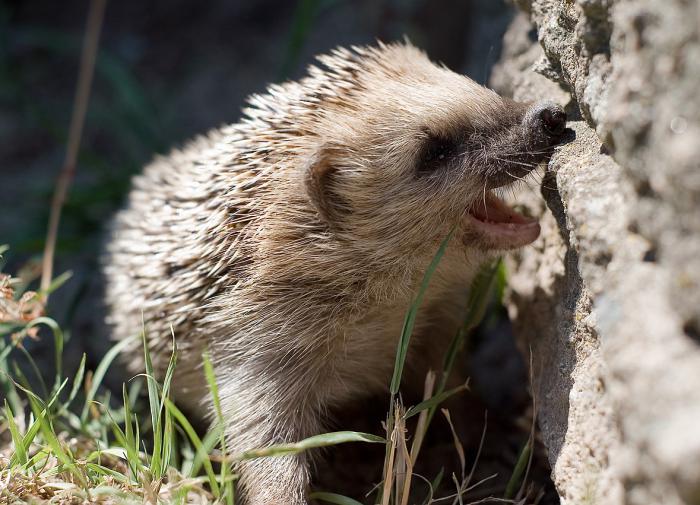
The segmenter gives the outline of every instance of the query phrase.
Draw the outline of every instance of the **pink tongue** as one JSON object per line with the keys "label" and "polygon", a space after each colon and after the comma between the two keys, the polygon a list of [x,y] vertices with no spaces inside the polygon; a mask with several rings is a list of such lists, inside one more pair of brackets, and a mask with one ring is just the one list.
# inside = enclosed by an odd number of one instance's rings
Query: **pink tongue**
{"label": "pink tongue", "polygon": [[532,242],[539,236],[540,226],[536,220],[527,218],[517,213],[494,195],[487,194],[486,198],[476,203],[468,215],[470,233],[465,236],[465,243],[470,242],[475,239],[477,243],[489,249],[495,249],[506,250],[521,247]]}
{"label": "pink tongue", "polygon": [[524,217],[505,204],[502,200],[489,193],[484,199],[477,201],[475,207],[469,212],[480,221],[496,223],[504,223],[527,224],[533,221]]}

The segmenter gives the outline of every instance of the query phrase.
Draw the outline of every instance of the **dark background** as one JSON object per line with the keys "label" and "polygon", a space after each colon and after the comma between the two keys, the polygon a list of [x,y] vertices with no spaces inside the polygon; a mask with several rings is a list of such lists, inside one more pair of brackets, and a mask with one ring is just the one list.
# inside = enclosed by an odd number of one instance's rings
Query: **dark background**
{"label": "dark background", "polygon": [[[500,0],[307,0],[205,1],[177,0],[159,1],[113,0],[108,2],[75,180],[65,206],[59,234],[55,273],[71,270],[74,276],[51,297],[50,315],[71,332],[65,356],[69,373],[84,351],[88,352],[88,365],[96,366],[108,343],[94,323],[99,317],[99,279],[97,263],[104,227],[128,190],[130,177],[154,156],[212,127],[237,121],[247,95],[264,90],[267,83],[300,77],[315,55],[337,46],[398,40],[405,36],[435,59],[483,84],[499,56],[501,39],[514,13],[511,7]],[[0,244],[11,245],[4,270],[16,274],[20,266],[27,276],[37,272],[48,218],[49,203],[64,154],[88,6],[88,1],[25,0],[0,2]],[[527,434],[510,428],[528,402],[524,366],[513,345],[507,321],[494,316],[472,344],[472,383],[490,412],[490,440],[496,442],[492,460],[502,458],[507,472]],[[31,354],[50,369],[53,351],[41,342],[27,342]],[[468,435],[478,443],[484,409],[474,413],[475,430]],[[542,478],[547,481],[545,464]]]}

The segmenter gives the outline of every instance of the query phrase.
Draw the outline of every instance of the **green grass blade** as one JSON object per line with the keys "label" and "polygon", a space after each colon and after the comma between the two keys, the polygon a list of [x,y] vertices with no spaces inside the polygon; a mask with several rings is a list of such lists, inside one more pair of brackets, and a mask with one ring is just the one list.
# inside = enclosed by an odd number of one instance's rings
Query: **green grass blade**
{"label": "green grass blade", "polygon": [[320,10],[322,2],[319,0],[302,0],[297,2],[295,11],[293,15],[290,34],[286,46],[287,50],[282,67],[278,76],[279,81],[288,79],[298,61],[299,56],[309,32],[313,26],[314,21]]}
{"label": "green grass blade", "polygon": [[43,316],[34,319],[24,328],[27,330],[38,325],[42,324],[50,328],[54,337],[55,347],[55,362],[57,378],[54,388],[57,387],[62,375],[62,356],[64,337],[62,330],[56,321],[48,317]]}
{"label": "green grass blade", "polygon": [[333,493],[327,492],[314,492],[309,495],[310,499],[320,500],[325,502],[334,504],[339,505],[364,505],[358,501],[340,494]]}
{"label": "green grass blade", "polygon": [[13,413],[10,409],[9,404],[5,398],[4,405],[4,409],[14,447],[14,451],[17,457],[16,458],[20,465],[24,465],[28,462],[27,450],[27,446],[24,445],[24,441],[21,435],[18,427],[15,422]]}
{"label": "green grass blade", "polygon": [[17,379],[25,382],[25,385],[20,384],[11,377],[8,376],[9,380],[13,383],[15,387],[19,389],[27,395],[30,400],[34,400],[46,410],[50,409],[57,400],[60,393],[68,382],[67,378],[63,380],[56,392],[51,397],[47,403],[46,403],[37,395],[33,392],[29,388],[26,382],[26,377],[18,370],[16,370]]}
{"label": "green grass blade", "polygon": [[278,444],[263,448],[250,450],[244,452],[234,459],[241,460],[272,456],[290,455],[299,453],[310,449],[336,445],[351,442],[382,443],[386,443],[386,439],[372,434],[352,431],[338,431],[312,436],[296,443]]}
{"label": "green grass blade", "polygon": [[228,461],[228,454],[224,429],[226,425],[223,415],[216,378],[211,360],[207,349],[202,356],[205,376],[210,392],[217,420],[217,424],[221,429],[220,442],[220,446],[224,461],[221,466],[220,477],[220,481],[224,483],[225,489],[224,493],[227,505],[233,505],[235,492],[234,489],[233,479],[229,477],[232,473]]}
{"label": "green grass blade", "polygon": [[143,387],[143,381],[139,380],[132,380],[129,386],[128,393],[130,400],[130,407],[133,411],[136,405],[136,400],[141,394]]}
{"label": "green grass blade", "polygon": [[464,384],[435,395],[428,399],[423,401],[407,410],[404,415],[404,418],[409,418],[427,409],[433,409],[450,397],[468,389],[468,385]]}
{"label": "green grass blade", "polygon": [[98,366],[93,375],[91,386],[86,396],[84,406],[80,416],[81,422],[86,423],[90,405],[94,399],[98,389],[101,384],[108,369],[116,357],[127,347],[132,344],[136,337],[131,337],[121,341],[110,349],[105,355]]}
{"label": "green grass blade", "polygon": [[124,442],[123,446],[126,451],[126,459],[134,479],[138,479],[138,469],[140,465],[138,450],[139,442],[134,435],[134,429],[132,423],[132,414],[130,408],[130,402],[125,383],[123,386],[124,424]]}
{"label": "green grass blade", "polygon": [[110,420],[110,424],[115,441],[112,448],[116,447],[123,448],[126,452],[128,466],[129,466],[132,473],[133,483],[139,483],[140,473],[148,470],[141,462],[139,450],[139,446],[140,440],[138,430],[138,422],[134,420],[135,431],[132,443],[128,443],[126,433],[120,428],[118,423],[114,420],[109,411],[107,411],[107,416]]}
{"label": "green grass blade", "polygon": [[[177,461],[180,457],[177,453],[177,439],[171,412],[166,408],[164,408],[161,414],[163,418],[162,445],[162,475],[166,475],[168,467],[173,466],[177,466]],[[167,399],[163,396],[163,400]]]}
{"label": "green grass blade", "polygon": [[73,384],[70,392],[68,397],[61,407],[57,415],[65,415],[67,412],[70,405],[74,400],[83,383],[84,374],[86,365],[86,355],[87,354],[83,353],[78,369],[73,379]]}
{"label": "green grass blade", "polygon": [[0,337],[0,395],[4,395],[11,405],[13,412],[22,412],[24,408],[22,401],[19,396],[13,381],[11,380],[9,372],[8,365],[6,358],[9,353],[13,348],[13,346],[6,344],[4,340]]}
{"label": "green grass blade", "polygon": [[433,495],[434,491],[438,488],[442,481],[444,474],[444,467],[442,467],[436,476],[430,484],[429,492],[423,501],[421,505],[429,505],[433,500]]}
{"label": "green grass blade", "polygon": [[453,229],[442,242],[425,272],[417,295],[415,299],[412,303],[406,315],[396,355],[395,364],[390,389],[391,394],[395,395],[399,389],[406,357],[418,310],[422,304],[423,298],[426,292],[431,278],[444,254],[453,234]]}
{"label": "green grass blade", "polygon": [[161,450],[162,442],[160,414],[161,406],[158,384],[155,376],[149,349],[145,321],[142,321],[142,330],[141,337],[142,341],[146,374],[145,373],[147,387],[153,438],[153,447],[150,465],[155,479],[159,479],[162,474],[161,461]]}
{"label": "green grass blade", "polygon": [[[25,336],[31,328],[41,325],[45,325],[51,330],[54,340],[56,374],[54,384],[50,394],[47,388],[44,378],[44,374],[41,373],[33,358],[24,346],[20,345],[22,338],[17,339],[14,347],[17,347],[26,358],[35,376],[38,380],[44,397],[48,397],[55,392],[61,382],[62,370],[62,357],[64,338],[62,330],[54,320],[48,317],[43,316],[34,319],[23,327],[20,334]],[[19,376],[19,372],[14,373]]]}
{"label": "green grass blade", "polygon": [[[459,329],[453,338],[446,352],[443,362],[443,370],[434,397],[442,395],[445,389],[457,356],[470,330],[477,326],[483,317],[490,300],[490,295],[497,281],[502,261],[498,261],[483,268],[474,279],[469,294],[465,316]],[[423,434],[426,433],[437,410],[438,403],[429,407],[426,423],[423,428]]]}
{"label": "green grass blade", "polygon": [[36,452],[33,456],[29,458],[25,468],[34,471],[39,467],[43,468],[46,463],[46,457],[50,454],[46,447],[43,447],[42,449]]}
{"label": "green grass blade", "polygon": [[219,421],[223,422],[223,417],[218,389],[218,386],[210,357],[208,352],[205,352],[202,357],[205,376],[212,398],[217,418]]}
{"label": "green grass blade", "polygon": [[[29,353],[25,347],[20,345],[18,348],[25,357],[34,375],[38,381],[39,386],[41,389],[41,394],[43,398],[50,396],[50,395],[45,382],[43,376],[30,353]],[[24,387],[29,388],[30,386],[28,380],[21,371],[16,362],[13,362],[14,368],[14,374],[22,383]]]}
{"label": "green grass blade", "polygon": [[108,455],[112,456],[117,457],[126,461],[128,460],[127,448],[122,447],[107,447],[109,448],[94,450],[96,451],[91,452],[85,460],[87,462],[92,462],[100,459],[104,455]]}
{"label": "green grass blade", "polygon": [[[186,433],[195,448],[197,455],[202,457],[201,461],[204,466],[210,485],[215,497],[218,499],[221,493],[219,487],[213,468],[206,452],[204,452],[202,440],[201,440],[192,426],[181,411],[167,398],[165,400],[167,410],[169,410]],[[195,474],[190,474],[190,477],[195,477]]]}
{"label": "green grass blade", "polygon": [[[394,421],[395,397],[399,390],[406,358],[417,314],[422,302],[430,281],[441,259],[445,252],[454,232],[454,227],[443,240],[426,270],[423,277],[416,297],[409,307],[405,317],[401,334],[398,343],[390,390],[389,406],[386,423],[387,436],[390,437],[394,429]],[[387,442],[384,467],[386,473],[390,461],[392,444]],[[381,496],[382,490],[377,488],[378,499],[385,500]]]}
{"label": "green grass blade", "polygon": [[198,475],[201,467],[204,463],[204,459],[209,460],[209,455],[216,445],[223,433],[223,426],[220,424],[216,424],[209,429],[202,440],[202,447],[201,451],[197,451],[193,460],[191,468],[187,474],[191,476]]}
{"label": "green grass blade", "polygon": [[66,271],[53,279],[49,285],[44,291],[40,291],[39,294],[43,295],[47,295],[52,293],[63,285],[67,281],[73,276],[72,271]]}
{"label": "green grass blade", "polygon": [[530,456],[532,448],[531,440],[529,437],[520,454],[511,476],[507,484],[504,495],[504,498],[509,499],[513,499],[522,481]]}
{"label": "green grass blade", "polygon": [[[5,342],[0,340],[0,344],[2,347],[0,353],[0,364],[2,364],[6,369],[6,360],[10,353],[16,346],[16,344],[11,345],[5,344]],[[12,333],[12,329],[16,326],[9,326],[5,333],[9,334]]]}
{"label": "green grass blade", "polygon": [[507,270],[504,262],[502,260],[498,262],[496,274],[495,285],[495,295],[496,299],[499,303],[503,304],[503,300],[507,283]]}
{"label": "green grass blade", "polygon": [[173,458],[177,458],[177,440],[172,420],[171,411],[165,407],[165,401],[169,398],[172,381],[177,361],[177,347],[173,329],[171,326],[172,344],[173,348],[165,375],[159,406],[159,421],[163,422],[162,439],[162,459],[163,475],[168,466],[173,463]]}
{"label": "green grass blade", "polygon": [[99,474],[110,477],[114,479],[118,482],[122,484],[127,485],[132,484],[126,476],[121,473],[107,467],[93,463],[86,463],[86,467],[92,471]]}
{"label": "green grass blade", "polygon": [[[34,441],[37,435],[40,430],[41,424],[41,420],[46,414],[46,408],[42,412],[40,417],[35,417],[34,421],[30,425],[25,434],[22,440],[21,445],[24,447],[29,447]],[[11,456],[9,466],[11,467],[18,462],[18,456],[16,453]]]}
{"label": "green grass blade", "polygon": [[[138,455],[140,450],[140,444],[141,440],[140,431],[140,425],[138,421],[138,418],[136,414],[134,414],[134,442],[133,449],[135,454]],[[142,468],[140,459],[136,458],[136,460],[138,463],[138,468]]]}
{"label": "green grass blade", "polygon": [[444,390],[446,383],[454,365],[455,360],[460,350],[469,331],[473,328],[477,326],[483,317],[490,300],[490,294],[498,280],[498,274],[501,264],[500,260],[494,264],[487,266],[479,272],[475,278],[471,287],[469,294],[466,313],[459,331],[457,333],[451,342],[444,360],[442,373],[438,389],[438,393]]}
{"label": "green grass blade", "polygon": [[53,427],[47,415],[41,415],[49,408],[43,409],[38,400],[30,395],[29,400],[31,408],[39,422],[40,428],[44,442],[51,448],[51,455],[56,457],[66,469],[72,473],[80,483],[83,488],[87,487],[87,483],[84,476],[77,467],[73,456],[69,451],[67,452],[60,443],[56,435]]}

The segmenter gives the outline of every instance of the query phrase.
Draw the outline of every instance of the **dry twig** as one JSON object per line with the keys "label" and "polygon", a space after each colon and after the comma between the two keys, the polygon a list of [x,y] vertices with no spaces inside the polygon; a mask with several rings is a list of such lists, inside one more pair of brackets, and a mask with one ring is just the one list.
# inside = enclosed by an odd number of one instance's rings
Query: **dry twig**
{"label": "dry twig", "polygon": [[85,36],[81,56],[81,60],[75,97],[74,101],[64,162],[58,178],[52,200],[47,234],[42,263],[41,291],[44,303],[48,297],[47,291],[53,275],[53,263],[59,222],[63,205],[65,201],[70,184],[74,176],[82,131],[89,99],[90,91],[98,47],[98,43],[104,15],[106,0],[92,0],[90,5]]}

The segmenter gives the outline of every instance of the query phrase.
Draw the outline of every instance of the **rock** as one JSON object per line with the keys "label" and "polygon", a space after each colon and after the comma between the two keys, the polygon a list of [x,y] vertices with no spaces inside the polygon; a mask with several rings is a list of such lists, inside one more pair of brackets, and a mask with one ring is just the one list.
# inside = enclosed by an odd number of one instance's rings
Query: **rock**
{"label": "rock", "polygon": [[[588,239],[570,231],[560,192],[571,191],[579,186],[580,178],[586,178],[585,191],[568,202],[573,205],[588,205],[591,190],[599,197],[589,216],[593,230],[617,225],[606,220],[607,211],[618,202],[621,184],[619,167],[607,156],[601,153],[598,138],[581,122],[575,124],[576,140],[558,151],[549,167],[558,170],[548,172],[543,179],[542,196],[531,190],[518,195],[517,201],[526,205],[530,213],[541,216],[542,234],[534,245],[509,258],[509,285],[508,308],[523,348],[531,356],[533,389],[543,441],[548,450],[554,481],[564,504],[596,503],[613,505],[621,503],[621,484],[609,462],[610,454],[619,447],[620,441],[611,398],[607,391],[607,369],[591,304],[592,294],[578,267],[587,259],[587,247],[581,247],[583,239],[588,246]],[[595,256],[608,258],[611,245],[601,241],[592,250]]]}
{"label": "rock", "polygon": [[[492,74],[493,86],[522,100],[552,96],[554,81],[568,92],[558,99],[586,121],[573,124],[577,137],[554,155],[540,189],[548,208],[532,190],[521,195],[530,211],[542,213],[543,234],[534,246],[509,259],[511,274],[508,306],[524,349],[532,352],[532,372],[540,426],[562,503],[637,504],[700,504],[700,324],[700,100],[697,95],[700,84],[700,6],[681,1],[609,0],[518,0],[537,28],[539,44],[526,44],[529,25],[516,18],[505,38],[503,58]],[[552,81],[531,75],[533,67]]]}
{"label": "rock", "polygon": [[531,71],[534,62],[544,56],[541,47],[534,43],[536,34],[527,16],[519,13],[513,20],[509,29],[504,36],[504,42],[500,61],[493,68],[490,80],[490,86],[505,96],[509,96],[519,101],[528,101],[536,99],[548,99],[565,104],[570,101],[568,94],[565,89],[543,76]]}

